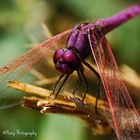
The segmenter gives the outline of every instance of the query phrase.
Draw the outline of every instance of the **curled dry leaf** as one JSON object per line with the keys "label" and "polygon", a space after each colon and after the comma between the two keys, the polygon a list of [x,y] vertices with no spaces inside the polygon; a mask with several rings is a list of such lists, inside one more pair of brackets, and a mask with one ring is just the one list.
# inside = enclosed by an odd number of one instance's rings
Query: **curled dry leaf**
{"label": "curled dry leaf", "polygon": [[12,81],[9,81],[8,87],[23,91],[30,94],[32,96],[27,96],[23,97],[23,106],[28,107],[33,109],[38,110],[42,113],[50,113],[72,115],[80,118],[85,121],[88,126],[93,130],[94,134],[105,134],[109,133],[112,129],[109,125],[105,117],[105,115],[104,113],[109,111],[108,108],[108,104],[105,102],[101,100],[98,101],[98,112],[99,110],[98,114],[95,109],[96,98],[93,97],[89,95],[87,95],[83,105],[80,100],[80,97],[73,97],[70,93],[66,92],[58,95],[57,99],[51,99],[47,97],[53,92],[50,90],[49,90],[39,87],[31,85],[24,83]]}

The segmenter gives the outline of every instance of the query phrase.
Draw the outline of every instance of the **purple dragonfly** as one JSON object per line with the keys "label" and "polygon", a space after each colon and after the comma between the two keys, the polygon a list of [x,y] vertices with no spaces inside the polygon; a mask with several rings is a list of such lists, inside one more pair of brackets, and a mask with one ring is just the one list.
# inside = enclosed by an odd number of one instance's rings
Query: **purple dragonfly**
{"label": "purple dragonfly", "polygon": [[[46,59],[52,57],[56,69],[62,73],[55,85],[53,93],[56,98],[63,85],[67,80],[72,73],[76,70],[79,77],[79,81],[81,81],[85,87],[85,93],[82,101],[84,101],[88,87],[84,73],[84,69],[83,64],[87,67],[98,76],[98,78],[102,81],[107,97],[110,108],[111,116],[110,122],[119,140],[140,140],[140,118],[126,87],[125,86],[121,77],[119,70],[112,52],[106,39],[105,34],[112,30],[118,26],[139,14],[140,14],[140,5],[135,5],[125,10],[110,18],[100,20],[94,23],[83,23],[71,29],[53,37],[39,45],[33,48],[10,64],[0,69],[0,103],[1,109],[8,101],[8,104],[12,104],[16,102],[15,100],[11,100],[5,99],[6,95],[12,99],[12,96],[15,96],[13,90],[12,92],[7,88],[7,84],[9,80],[14,80],[26,81],[26,78],[33,80],[30,74],[30,70],[40,67],[41,63],[46,61]],[[99,72],[99,74],[86,62],[86,58],[90,55],[93,56]],[[62,78],[64,79],[61,85],[56,93],[55,92],[57,85]],[[22,93],[15,95],[21,97]],[[74,95],[77,89],[77,88],[73,92]]]}

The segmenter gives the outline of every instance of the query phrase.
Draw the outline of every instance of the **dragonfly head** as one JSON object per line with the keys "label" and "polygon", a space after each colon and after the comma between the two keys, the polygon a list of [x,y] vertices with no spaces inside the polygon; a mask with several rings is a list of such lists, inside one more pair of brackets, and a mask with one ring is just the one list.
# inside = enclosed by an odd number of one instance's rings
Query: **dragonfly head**
{"label": "dragonfly head", "polygon": [[71,74],[73,71],[78,69],[81,64],[81,61],[79,56],[77,52],[73,50],[69,49],[58,49],[54,54],[53,59],[55,66],[58,71],[60,71],[65,74]]}

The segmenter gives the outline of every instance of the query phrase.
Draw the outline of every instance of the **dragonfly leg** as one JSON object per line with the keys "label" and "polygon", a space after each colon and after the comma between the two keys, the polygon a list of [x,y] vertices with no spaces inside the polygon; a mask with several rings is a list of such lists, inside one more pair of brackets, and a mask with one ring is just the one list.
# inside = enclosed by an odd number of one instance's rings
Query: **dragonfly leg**
{"label": "dragonfly leg", "polygon": [[67,74],[64,79],[58,90],[55,95],[54,99],[57,98],[58,95],[63,86],[67,80],[69,76],[69,74]]}
{"label": "dragonfly leg", "polygon": [[74,89],[72,93],[75,98],[75,95],[76,91],[80,88],[80,84],[81,82],[79,78],[78,79],[75,85]]}
{"label": "dragonfly leg", "polygon": [[100,94],[101,82],[100,77],[98,80],[98,86],[96,98],[95,106],[95,110],[97,114],[99,114],[98,109],[98,99],[100,99]]}
{"label": "dragonfly leg", "polygon": [[100,94],[101,82],[100,77],[97,71],[91,66],[89,65],[91,64],[86,63],[88,62],[83,61],[83,64],[86,66],[97,76],[98,80],[98,86],[96,98],[95,106],[95,110],[98,115],[98,99],[100,98]]}
{"label": "dragonfly leg", "polygon": [[62,74],[58,79],[54,86],[53,91],[48,97],[49,98],[54,94],[57,86],[60,81],[64,76],[64,74]]}
{"label": "dragonfly leg", "polygon": [[83,72],[83,67],[80,67],[78,71],[77,69],[78,75],[85,88],[85,90],[82,100],[83,103],[86,96],[88,90],[88,86],[86,78]]}

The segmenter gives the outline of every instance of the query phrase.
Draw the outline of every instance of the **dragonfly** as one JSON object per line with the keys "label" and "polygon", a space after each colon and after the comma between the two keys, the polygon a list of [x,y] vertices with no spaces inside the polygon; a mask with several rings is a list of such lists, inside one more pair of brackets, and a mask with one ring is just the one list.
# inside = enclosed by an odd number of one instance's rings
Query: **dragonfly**
{"label": "dragonfly", "polygon": [[[30,72],[34,69],[40,68],[42,63],[46,63],[46,60],[50,57],[54,64],[54,69],[62,73],[57,81],[52,94],[55,94],[56,98],[64,84],[67,80],[70,75],[76,70],[80,80],[85,87],[86,91],[83,97],[83,102],[86,95],[87,89],[86,77],[84,74],[84,69],[83,64],[87,67],[93,72],[101,79],[108,101],[110,108],[111,114],[107,114],[108,116],[109,122],[113,128],[119,140],[140,140],[140,119],[139,114],[136,109],[127,89],[123,81],[116,62],[111,49],[105,35],[107,31],[102,29],[104,28],[96,23],[90,23],[86,22],[88,23],[83,23],[76,26],[71,29],[57,35],[51,38],[39,45],[33,48],[27,52],[10,64],[5,66],[0,69],[0,107],[3,108],[7,102],[9,106],[15,105],[18,96],[20,101],[23,95],[22,93],[16,94],[19,92],[12,91],[7,88],[8,81],[15,80],[13,81],[19,80],[25,82],[28,80],[33,81],[32,75]],[[87,57],[93,56],[94,60],[99,72],[99,75],[86,61]],[[57,85],[62,78],[64,79],[61,85],[56,93],[55,92]],[[14,100],[15,95],[16,96],[16,100]],[[129,12],[129,18],[131,17]],[[114,29],[115,27],[118,25],[114,25]],[[75,94],[76,89],[73,93]],[[10,100],[7,98],[9,96]],[[108,31],[110,30],[108,27]],[[48,69],[45,70],[48,71]]]}

